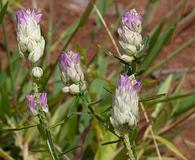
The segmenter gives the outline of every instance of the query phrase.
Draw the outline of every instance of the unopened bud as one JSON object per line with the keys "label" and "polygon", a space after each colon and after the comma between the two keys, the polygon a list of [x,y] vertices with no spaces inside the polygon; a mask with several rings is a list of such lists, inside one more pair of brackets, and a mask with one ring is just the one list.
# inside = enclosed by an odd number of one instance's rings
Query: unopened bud
{"label": "unopened bud", "polygon": [[33,67],[32,72],[32,73],[34,77],[39,78],[43,75],[43,71],[42,68],[38,67]]}

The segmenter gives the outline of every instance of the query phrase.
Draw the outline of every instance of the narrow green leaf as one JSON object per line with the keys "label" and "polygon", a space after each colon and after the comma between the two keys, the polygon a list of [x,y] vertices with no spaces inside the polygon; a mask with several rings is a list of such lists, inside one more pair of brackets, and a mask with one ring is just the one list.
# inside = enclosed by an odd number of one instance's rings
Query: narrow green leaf
{"label": "narrow green leaf", "polygon": [[142,102],[150,101],[158,99],[163,97],[167,94],[162,93],[164,94],[160,94],[150,97],[146,97],[145,99],[145,97],[140,99],[139,101]]}
{"label": "narrow green leaf", "polygon": [[149,47],[148,51],[150,52],[151,50],[155,45],[162,31],[163,27],[165,23],[165,22],[163,19],[161,22],[157,27],[154,32],[151,36],[149,43]]}
{"label": "narrow green leaf", "polygon": [[0,25],[2,23],[4,16],[7,10],[8,5],[8,1],[1,9],[0,14]]}
{"label": "narrow green leaf", "polygon": [[184,113],[190,109],[195,106],[195,94],[193,94],[184,98],[182,98],[182,101],[178,104],[177,108],[175,108],[173,115],[174,116],[178,116],[183,113]]}
{"label": "narrow green leaf", "polygon": [[0,148],[0,159],[3,158],[5,160],[14,160],[14,158],[12,157],[6,152]]}
{"label": "narrow green leaf", "polygon": [[18,128],[12,128],[4,129],[0,129],[0,131],[6,132],[9,131],[18,131],[30,128],[35,127],[38,125],[36,124],[34,125],[25,126]]}
{"label": "narrow green leaf", "polygon": [[1,93],[0,100],[0,113],[1,117],[5,116],[6,114],[10,114],[11,111],[10,104],[9,96],[7,91],[6,86],[1,90],[0,95]]}
{"label": "narrow green leaf", "polygon": [[[158,92],[159,96],[161,94],[167,94],[169,90],[170,86],[173,76],[174,75],[169,75],[162,85],[161,85],[159,90]],[[154,112],[152,113],[152,117],[154,117],[154,118],[158,116],[158,115],[161,111],[162,109],[163,103],[158,103],[156,106],[156,108]]]}
{"label": "narrow green leaf", "polygon": [[73,151],[81,147],[82,146],[76,146],[74,147],[73,147],[67,150],[62,153],[59,154],[59,156],[63,156],[63,155]]}
{"label": "narrow green leaf", "polygon": [[158,54],[164,45],[164,44],[168,42],[168,39],[169,41],[176,27],[177,21],[178,23],[178,18],[175,18],[162,34],[159,37],[156,43],[151,51],[146,57],[144,61],[139,70],[144,70],[148,68],[152,63],[155,58]]}
{"label": "narrow green leaf", "polygon": [[122,140],[120,139],[118,140],[107,142],[101,144],[103,145],[107,145],[119,142]]}
{"label": "narrow green leaf", "polygon": [[181,53],[182,50],[188,47],[194,43],[195,41],[195,36],[192,37],[192,38],[185,42],[181,45],[176,48],[176,49],[169,53],[166,57],[159,61],[158,62],[158,63],[147,70],[145,74],[146,74],[146,75],[151,73],[155,70],[156,70],[166,63],[167,61],[173,58],[180,53]]}
{"label": "narrow green leaf", "polygon": [[163,144],[172,151],[172,152],[183,160],[187,160],[187,158],[177,149],[175,145],[168,140],[160,136],[154,136],[155,139],[159,141],[159,142]]}
{"label": "narrow green leaf", "polygon": [[182,99],[183,101],[183,98],[192,97],[190,96],[195,96],[195,92],[191,92],[189,93],[178,95],[172,96],[158,100],[151,102],[150,105],[152,105],[156,103],[159,103],[173,101],[178,99]]}

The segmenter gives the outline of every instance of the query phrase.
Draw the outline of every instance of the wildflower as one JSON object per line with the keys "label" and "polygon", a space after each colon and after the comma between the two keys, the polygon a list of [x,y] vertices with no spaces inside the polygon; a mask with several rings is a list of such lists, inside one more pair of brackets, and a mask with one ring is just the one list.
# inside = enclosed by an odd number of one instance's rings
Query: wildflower
{"label": "wildflower", "polygon": [[19,53],[23,56],[27,54],[30,61],[34,63],[38,61],[43,54],[44,49],[45,45],[45,41],[42,35],[41,36],[40,23],[39,25],[42,15],[43,14],[35,9],[26,9],[28,10],[23,10],[17,11],[16,15],[17,25],[17,39],[18,43]]}
{"label": "wildflower", "polygon": [[137,93],[140,88],[141,84],[141,82],[136,80],[133,74],[129,78],[127,75],[121,75],[119,81],[118,80],[118,85],[115,93],[113,103],[112,114],[110,118],[112,124],[116,131],[120,133],[124,133],[126,131],[131,127],[135,126],[137,123],[139,118],[138,105],[138,97]]}
{"label": "wildflower", "polygon": [[121,47],[127,51],[128,55],[132,57],[132,61],[134,56],[143,49],[142,38],[141,32],[142,28],[142,18],[140,14],[135,11],[137,10],[133,9],[132,10],[125,12],[121,19],[121,27],[119,27],[118,31],[120,38],[119,45],[120,43]]}
{"label": "wildflower", "polygon": [[43,71],[42,68],[38,67],[33,67],[32,72],[32,73],[34,77],[39,78],[43,75]]}
{"label": "wildflower", "polygon": [[[26,95],[26,101],[28,106],[28,110],[34,115],[37,115],[39,112],[38,106],[36,105],[38,105],[36,99],[35,94],[28,94],[30,95]],[[44,112],[48,112],[47,96],[47,93],[39,93],[39,101],[40,99],[41,108]]]}
{"label": "wildflower", "polygon": [[67,92],[74,93],[78,93],[83,91],[86,90],[86,81],[84,80],[84,76],[80,63],[80,56],[76,53],[72,51],[65,52],[63,51],[60,56],[60,67],[62,74],[62,79],[64,83],[68,83],[72,85],[68,86],[66,86],[62,89],[66,94]]}

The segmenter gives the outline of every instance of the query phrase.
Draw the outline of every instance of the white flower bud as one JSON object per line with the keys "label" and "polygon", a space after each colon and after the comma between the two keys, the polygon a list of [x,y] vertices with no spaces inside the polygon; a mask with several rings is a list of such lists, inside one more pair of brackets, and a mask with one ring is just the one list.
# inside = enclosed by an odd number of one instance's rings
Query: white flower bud
{"label": "white flower bud", "polygon": [[39,78],[43,75],[43,71],[42,68],[38,67],[33,67],[32,71],[32,75],[37,78]]}
{"label": "white flower bud", "polygon": [[121,59],[128,63],[132,62],[134,59],[132,56],[124,55],[123,56],[122,54]]}
{"label": "white flower bud", "polygon": [[70,85],[69,89],[70,93],[75,94],[75,93],[79,93],[80,91],[79,85],[73,84],[71,85]]}
{"label": "white flower bud", "polygon": [[115,93],[114,97],[113,104],[112,114],[110,118],[111,122],[113,125],[116,131],[121,134],[128,130],[130,128],[136,125],[138,121],[139,116],[138,107],[138,97],[137,92],[139,89],[141,84],[138,80],[137,82],[134,77],[132,76],[128,77],[127,75],[121,75],[121,76],[118,82],[118,86]]}
{"label": "white flower bud", "polygon": [[64,82],[65,83],[70,83],[68,84],[74,83],[70,86],[69,87],[69,91],[66,89],[62,89],[66,91],[64,92],[77,93],[82,92],[86,90],[86,81],[84,79],[84,75],[82,69],[80,65],[80,58],[78,54],[74,52],[70,51],[68,52],[62,52],[60,58],[60,67],[62,74],[62,79]]}
{"label": "white flower bud", "polygon": [[18,43],[19,53],[23,56],[26,54],[28,54],[28,59],[32,62],[34,63],[38,61],[43,54],[44,49],[45,45],[45,41],[43,37],[41,36],[40,25],[39,23],[41,19],[42,13],[34,9],[29,9],[25,10],[22,10],[17,12],[16,16],[17,20],[17,39]]}
{"label": "white flower bud", "polygon": [[66,86],[62,88],[62,90],[64,93],[68,93],[69,92],[69,88],[70,87]]}
{"label": "white flower bud", "polygon": [[118,33],[120,37],[120,41],[119,42],[122,48],[126,50],[130,55],[135,55],[142,50],[144,46],[143,47],[142,41],[141,28],[141,15],[137,13],[135,9],[128,11],[122,16],[122,21],[121,26],[118,30]]}

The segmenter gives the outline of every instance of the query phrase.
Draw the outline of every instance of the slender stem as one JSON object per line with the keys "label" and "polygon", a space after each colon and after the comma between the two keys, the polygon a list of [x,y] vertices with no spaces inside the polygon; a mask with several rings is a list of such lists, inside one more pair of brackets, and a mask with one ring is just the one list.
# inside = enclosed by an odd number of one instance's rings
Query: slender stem
{"label": "slender stem", "polygon": [[0,158],[2,158],[6,160],[14,160],[14,158],[12,157],[6,152],[0,148]]}
{"label": "slender stem", "polygon": [[58,160],[58,157],[55,150],[52,138],[50,131],[47,129],[46,130],[47,140],[47,144],[48,148],[53,160]]}
{"label": "slender stem", "polygon": [[[162,160],[162,157],[159,149],[158,144],[155,138],[155,135],[153,131],[152,126],[153,125],[149,124],[148,128],[152,136],[153,140],[156,150],[158,157],[159,160]],[[144,116],[146,120],[147,123],[150,123],[150,121],[147,113],[144,107],[143,103],[139,103],[141,104],[141,108],[144,114]],[[147,135],[143,136],[146,137],[146,136]]]}
{"label": "slender stem", "polygon": [[54,145],[50,131],[48,128],[48,126],[46,120],[46,116],[42,109],[42,108],[39,96],[38,86],[36,82],[33,83],[34,87],[33,86],[35,94],[36,101],[38,108],[39,116],[38,114],[39,120],[41,125],[40,126],[45,133],[46,135],[46,140],[49,151],[51,156],[53,160],[58,160],[58,158]]}
{"label": "slender stem", "polygon": [[132,149],[129,139],[129,136],[127,132],[125,135],[124,133],[124,140],[126,147],[128,151],[128,155],[130,159],[131,160],[135,160],[135,159]]}

